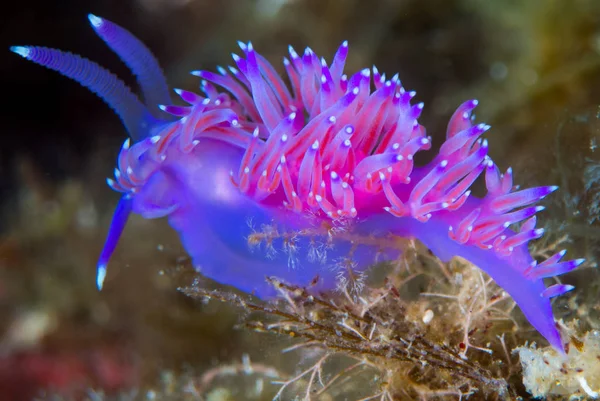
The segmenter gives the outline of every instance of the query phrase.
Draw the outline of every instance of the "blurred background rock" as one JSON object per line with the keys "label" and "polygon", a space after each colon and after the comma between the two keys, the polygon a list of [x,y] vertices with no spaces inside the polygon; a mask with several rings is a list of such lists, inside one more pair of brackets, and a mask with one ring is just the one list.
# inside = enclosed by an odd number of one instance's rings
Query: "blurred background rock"
{"label": "blurred background rock", "polygon": [[[66,78],[22,60],[8,51],[9,45],[30,44],[61,48],[97,61],[133,85],[129,71],[89,28],[86,16],[90,12],[111,20],[130,30],[151,48],[163,66],[171,86],[192,89],[200,84],[188,71],[230,64],[230,52],[237,52],[236,40],[252,40],[256,48],[277,67],[289,44],[300,50],[307,46],[329,59],[343,39],[350,40],[349,72],[374,64],[389,76],[398,71],[404,87],[417,90],[417,100],[426,102],[421,121],[439,144],[450,114],[464,99],[479,98],[478,120],[493,124],[489,135],[491,154],[501,167],[514,166],[516,183],[528,186],[557,183],[563,188],[545,216],[557,238],[566,233],[575,239],[579,252],[592,259],[597,251],[598,176],[593,169],[599,160],[600,48],[600,2],[593,0],[169,0],[62,0],[58,2],[30,0],[2,5],[0,37],[2,53],[0,68],[3,97],[0,160],[1,219],[0,226],[0,392],[5,400],[27,400],[45,387],[73,396],[91,386],[115,392],[155,382],[161,371],[200,371],[226,361],[239,360],[245,351],[279,367],[281,355],[268,339],[232,329],[239,317],[224,305],[199,305],[175,290],[195,279],[177,238],[165,222],[132,218],[111,264],[105,290],[99,294],[94,287],[94,265],[118,197],[105,184],[104,177],[109,176],[125,133],[117,117],[96,97]],[[587,293],[598,294],[589,277],[599,277],[589,270],[569,276]]]}

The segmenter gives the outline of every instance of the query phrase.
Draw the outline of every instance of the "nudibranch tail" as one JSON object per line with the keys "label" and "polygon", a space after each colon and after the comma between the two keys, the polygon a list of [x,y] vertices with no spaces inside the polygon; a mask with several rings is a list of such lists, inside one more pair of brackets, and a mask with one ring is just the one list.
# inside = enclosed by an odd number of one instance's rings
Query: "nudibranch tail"
{"label": "nudibranch tail", "polygon": [[[264,280],[265,275],[275,275],[296,285],[330,290],[341,280],[364,273],[374,260],[397,258],[398,250],[389,241],[389,235],[417,238],[445,262],[458,255],[482,269],[512,296],[530,322],[555,348],[564,352],[549,300],[574,289],[569,285],[557,284],[546,288],[544,279],[569,272],[583,263],[583,259],[563,261],[563,251],[538,264],[529,253],[528,243],[543,236],[545,230],[536,228],[536,214],[545,208],[536,204],[559,187],[545,186],[520,190],[514,186],[512,168],[502,173],[488,154],[488,141],[482,137],[491,126],[473,123],[477,99],[462,103],[449,120],[446,138],[432,162],[416,167],[413,156],[432,147],[432,141],[419,121],[424,103],[411,104],[416,92],[405,90],[396,74],[389,80],[374,66],[348,77],[343,71],[348,52],[348,42],[341,43],[330,65],[308,47],[301,56],[291,47],[283,62],[290,84],[289,89],[275,69],[250,43],[238,43],[245,57],[232,54],[236,67],[218,68],[218,74],[206,71],[191,72],[201,78],[202,95],[178,89],[174,91],[190,106],[171,105],[159,65],[147,49],[127,31],[96,16],[89,17],[96,30],[136,74],[151,108],[157,106],[176,121],[152,120],[145,108],[119,80],[91,62],[55,50],[40,48],[12,48],[18,54],[70,76],[104,96],[134,133],[135,144],[127,140],[120,151],[113,179],[107,179],[110,187],[123,194],[98,264],[98,288],[102,286],[107,263],[131,211],[147,218],[168,217],[196,267],[208,277],[267,298],[275,292]],[[481,199],[471,195],[471,187],[481,176],[488,192]],[[133,112],[122,106],[126,99]],[[104,81],[93,81],[99,74]]]}
{"label": "nudibranch tail", "polygon": [[58,72],[84,86],[104,100],[116,113],[122,121],[130,136],[136,140],[146,135],[140,124],[148,118],[148,110],[123,82],[113,74],[96,63],[80,56],[60,50],[35,46],[12,46],[11,51],[33,62]]}
{"label": "nudibranch tail", "polygon": [[88,18],[93,28],[98,35],[121,59],[129,68],[136,77],[144,98],[146,105],[153,114],[158,117],[160,112],[158,106],[161,105],[170,104],[171,100],[168,86],[162,70],[157,60],[146,46],[138,39],[125,29],[114,23],[102,18],[89,13]]}

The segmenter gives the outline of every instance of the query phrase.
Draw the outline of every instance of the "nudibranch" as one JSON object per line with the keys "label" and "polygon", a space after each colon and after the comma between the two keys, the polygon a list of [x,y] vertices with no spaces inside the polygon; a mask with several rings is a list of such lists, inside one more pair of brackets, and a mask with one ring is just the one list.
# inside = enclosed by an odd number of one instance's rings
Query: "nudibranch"
{"label": "nudibranch", "polygon": [[[520,190],[514,186],[512,169],[502,173],[488,154],[488,140],[480,138],[491,127],[473,122],[476,99],[461,104],[449,120],[446,138],[433,160],[421,168],[413,163],[415,153],[431,148],[431,139],[418,121],[424,104],[411,104],[415,92],[405,90],[396,74],[389,80],[375,68],[362,70],[349,77],[343,72],[348,52],[348,42],[343,42],[329,64],[308,48],[299,56],[291,46],[282,64],[287,74],[287,85],[266,59],[256,52],[251,43],[239,43],[243,55],[232,54],[235,66],[191,73],[201,78],[201,94],[178,89],[174,90],[187,106],[172,104],[163,72],[149,50],[128,31],[105,19],[90,14],[89,19],[96,33],[119,55],[138,79],[143,102],[119,79],[95,63],[76,55],[43,47],[11,47],[13,52],[77,81],[104,99],[119,115],[130,135],[120,150],[113,178],[106,180],[111,188],[122,193],[98,265],[97,285],[101,289],[106,273],[106,266],[132,211],[146,218],[168,217],[197,269],[210,278],[264,298],[275,295],[264,276],[275,276],[297,285],[313,285],[322,290],[334,287],[340,276],[364,272],[377,260],[397,257],[397,251],[385,248],[390,235],[417,238],[444,262],[458,255],[482,269],[512,296],[532,325],[558,350],[564,350],[553,316],[550,299],[573,289],[570,285],[556,284],[546,287],[543,279],[570,272],[584,260],[562,261],[564,250],[538,264],[529,253],[528,242],[542,237],[544,229],[536,228],[536,214],[544,208],[535,204],[558,188],[552,185]],[[470,186],[482,175],[488,192],[481,199],[471,195]]]}

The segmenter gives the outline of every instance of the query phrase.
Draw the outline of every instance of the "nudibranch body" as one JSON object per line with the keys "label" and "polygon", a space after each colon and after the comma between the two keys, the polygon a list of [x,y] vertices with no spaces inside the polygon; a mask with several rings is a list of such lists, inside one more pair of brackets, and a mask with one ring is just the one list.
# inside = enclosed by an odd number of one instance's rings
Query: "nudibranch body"
{"label": "nudibranch body", "polygon": [[[536,213],[544,208],[535,204],[558,187],[550,186],[515,190],[511,168],[502,174],[488,155],[488,141],[481,138],[490,126],[473,123],[474,100],[461,104],[449,121],[446,138],[432,162],[422,167],[415,166],[412,159],[418,151],[431,149],[431,140],[417,120],[424,104],[410,104],[415,92],[405,90],[397,75],[388,80],[374,67],[347,77],[343,72],[348,50],[347,41],[339,47],[330,65],[308,48],[301,57],[290,47],[284,66],[290,84],[289,88],[272,65],[248,44],[240,43],[243,57],[234,54],[235,68],[192,72],[201,78],[202,95],[182,90],[175,91],[188,106],[171,105],[163,73],[148,49],[123,28],[91,14],[90,20],[97,33],[124,61],[137,77],[146,103],[142,103],[121,81],[93,62],[68,53],[41,47],[12,47],[16,54],[58,71],[96,92],[118,113],[130,134],[119,153],[116,171],[107,184],[122,194],[98,265],[98,287],[103,285],[107,264],[131,211],[147,218],[167,217],[199,270],[208,277],[265,298],[274,295],[264,276],[276,276],[296,285],[314,284],[319,289],[331,289],[342,275],[363,272],[377,260],[397,257],[397,252],[385,240],[391,235],[418,238],[444,262],[458,255],[481,268],[512,296],[531,323],[556,349],[564,350],[548,299],[571,290],[573,286],[556,284],[546,288],[543,279],[569,272],[582,263],[582,259],[561,262],[564,250],[538,265],[528,251],[528,242],[541,237],[544,230],[536,228]],[[481,199],[470,195],[470,186],[483,174],[488,193]]]}

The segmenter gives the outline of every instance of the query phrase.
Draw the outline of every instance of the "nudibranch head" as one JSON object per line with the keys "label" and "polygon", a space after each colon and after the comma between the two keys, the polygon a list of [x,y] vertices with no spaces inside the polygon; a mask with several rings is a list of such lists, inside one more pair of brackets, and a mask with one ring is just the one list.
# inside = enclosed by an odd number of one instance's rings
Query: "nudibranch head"
{"label": "nudibranch head", "polygon": [[[314,284],[317,289],[333,288],[340,275],[368,270],[375,257],[396,258],[399,251],[388,248],[383,240],[391,234],[419,239],[444,261],[460,255],[486,272],[513,297],[531,323],[557,350],[563,348],[548,299],[574,289],[568,285],[545,286],[543,279],[568,272],[582,263],[582,259],[561,262],[564,250],[538,264],[528,252],[528,242],[540,238],[544,232],[536,226],[536,214],[544,208],[535,204],[558,188],[549,186],[517,190],[511,168],[502,174],[488,154],[488,141],[481,136],[491,127],[474,123],[475,99],[461,104],[449,121],[445,140],[431,163],[420,167],[414,164],[415,153],[432,148],[432,141],[418,121],[424,104],[411,104],[416,92],[405,90],[396,74],[389,79],[375,68],[362,70],[349,77],[343,73],[349,45],[343,41],[330,64],[307,47],[301,57],[291,46],[283,63],[289,87],[271,64],[248,43],[239,43],[243,56],[233,55],[235,66],[191,73],[201,78],[201,94],[178,89],[174,90],[187,106],[172,105],[160,67],[147,48],[124,29],[99,17],[89,16],[94,29],[137,75],[146,103],[140,102],[119,79],[90,61],[57,50],[33,47],[12,48],[19,55],[67,75],[99,94],[120,116],[132,137],[123,143],[113,178],[107,180],[110,187],[123,194],[98,265],[98,287],[103,285],[107,263],[131,211],[148,218],[168,217],[198,269],[211,278],[267,298],[274,293],[263,277],[274,275],[298,285]],[[488,193],[481,199],[471,195],[471,185],[483,174]],[[253,250],[253,246],[263,241],[265,252]],[[366,237],[382,240],[373,242],[359,240]],[[335,234],[324,226],[338,226]]]}

